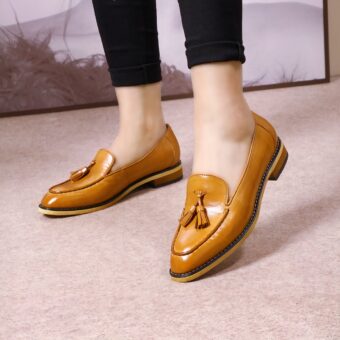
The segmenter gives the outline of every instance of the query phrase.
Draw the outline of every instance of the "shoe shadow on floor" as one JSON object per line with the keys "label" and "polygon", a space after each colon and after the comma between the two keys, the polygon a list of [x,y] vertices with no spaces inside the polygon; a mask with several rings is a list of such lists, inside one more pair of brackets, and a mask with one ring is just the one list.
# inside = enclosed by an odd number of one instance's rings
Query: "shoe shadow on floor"
{"label": "shoe shadow on floor", "polygon": [[306,239],[308,237],[307,233],[309,229],[314,228],[320,223],[325,221],[330,214],[333,214],[336,209],[335,204],[329,203],[334,201],[335,194],[331,194],[326,197],[321,197],[315,201],[305,205],[295,207],[288,211],[284,209],[277,215],[273,214],[273,218],[264,221],[259,218],[254,231],[240,248],[228,258],[205,275],[202,279],[212,276],[224,275],[226,273],[251,264],[264,258],[278,251],[286,245],[295,240],[302,237],[301,234],[305,234]]}

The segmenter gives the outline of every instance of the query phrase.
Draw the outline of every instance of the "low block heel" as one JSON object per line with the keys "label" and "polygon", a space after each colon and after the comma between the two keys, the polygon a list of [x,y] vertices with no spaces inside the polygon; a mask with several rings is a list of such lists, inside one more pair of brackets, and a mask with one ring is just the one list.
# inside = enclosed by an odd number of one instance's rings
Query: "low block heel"
{"label": "low block heel", "polygon": [[287,162],[288,158],[288,153],[284,145],[282,143],[282,147],[280,155],[279,156],[278,155],[279,159],[272,171],[270,175],[269,180],[273,180],[276,181],[280,176]]}
{"label": "low block heel", "polygon": [[173,172],[169,173],[150,182],[150,185],[155,188],[163,186],[169,184],[173,183],[182,179],[183,177],[183,171],[182,166],[180,166]]}

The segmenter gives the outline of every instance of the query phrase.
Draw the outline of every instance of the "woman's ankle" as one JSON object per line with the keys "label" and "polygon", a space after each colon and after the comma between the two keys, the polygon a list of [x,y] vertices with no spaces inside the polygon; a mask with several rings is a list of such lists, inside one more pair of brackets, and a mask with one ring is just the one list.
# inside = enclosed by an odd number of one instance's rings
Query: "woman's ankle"
{"label": "woman's ankle", "polygon": [[241,105],[239,106],[235,105],[234,106],[217,108],[212,107],[200,113],[201,112],[196,111],[195,116],[195,140],[199,141],[209,137],[213,134],[215,139],[226,140],[237,142],[247,138],[253,134],[255,126],[255,122],[253,114],[247,106]]}
{"label": "woman's ankle", "polygon": [[116,163],[114,168],[120,167],[135,161],[142,157],[154,147],[163,136],[166,130],[166,125],[163,116],[161,112],[149,112],[145,115],[137,114],[135,119],[125,120],[121,122],[118,133],[116,136],[109,149],[116,157]]}
{"label": "woman's ankle", "polygon": [[222,111],[213,112],[214,120],[204,119],[198,115],[195,118],[195,149],[193,167],[193,173],[208,173],[223,178],[228,184],[231,196],[235,191],[247,159],[255,127],[255,122],[253,114],[246,106],[241,106],[237,109],[234,105],[233,109],[227,108]]}

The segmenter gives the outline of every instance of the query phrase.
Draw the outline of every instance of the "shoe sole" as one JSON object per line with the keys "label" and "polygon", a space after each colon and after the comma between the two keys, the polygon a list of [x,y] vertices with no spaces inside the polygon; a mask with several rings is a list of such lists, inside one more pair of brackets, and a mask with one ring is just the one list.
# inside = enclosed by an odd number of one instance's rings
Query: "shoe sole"
{"label": "shoe sole", "polygon": [[44,215],[53,216],[71,216],[85,214],[101,210],[109,207],[121,201],[124,197],[143,186],[147,185],[151,186],[155,188],[170,184],[178,181],[183,178],[183,171],[181,163],[180,163],[174,167],[170,168],[154,174],[148,176],[131,184],[131,185],[118,194],[102,203],[91,206],[84,207],[78,208],[66,208],[52,209],[39,205],[38,211]]}
{"label": "shoe sole", "polygon": [[169,272],[172,280],[179,282],[188,282],[196,279],[208,272],[226,259],[241,246],[254,229],[258,219],[263,195],[268,180],[277,180],[282,172],[288,160],[288,152],[278,136],[275,151],[262,177],[260,185],[257,192],[253,212],[247,224],[239,236],[225,248],[208,261],[200,266],[186,273],[173,273],[170,268]]}

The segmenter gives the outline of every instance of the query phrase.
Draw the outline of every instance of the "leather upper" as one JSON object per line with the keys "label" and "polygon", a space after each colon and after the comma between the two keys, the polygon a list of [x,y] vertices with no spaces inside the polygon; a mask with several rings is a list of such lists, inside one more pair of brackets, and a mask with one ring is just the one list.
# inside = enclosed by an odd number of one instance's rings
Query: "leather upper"
{"label": "leather upper", "polygon": [[[90,163],[90,166],[84,167],[72,173],[69,180],[54,186],[49,189],[50,192],[59,194],[73,191],[83,189],[92,185],[104,178],[110,171],[115,162],[115,158],[113,154],[108,150],[104,149],[99,149],[93,161],[92,160],[93,164]],[[80,171],[80,175],[76,176],[73,175]]]}
{"label": "leather upper", "polygon": [[[189,177],[187,184],[186,200],[178,226],[171,245],[171,271],[175,273],[187,273],[204,264],[229,245],[243,231],[253,212],[254,205],[261,178],[275,150],[277,139],[276,133],[272,125],[262,117],[254,113],[256,125],[249,152],[248,160],[233,198],[228,195],[228,184],[221,178],[207,174],[194,174]],[[204,194],[201,204],[202,208],[195,211],[194,206],[198,207],[197,198],[198,191]],[[201,219],[208,220],[208,224],[202,228],[197,227]],[[200,213],[205,208],[206,218]]]}
{"label": "leather upper", "polygon": [[111,169],[115,161],[115,157],[109,150],[103,149],[98,150],[97,154],[89,165],[72,172],[69,179],[50,188],[43,198],[40,206],[48,209],[80,208],[102,203],[118,194],[131,184],[147,176],[174,166],[180,162],[180,149],[176,138],[170,126],[167,123],[166,130],[164,135],[153,149],[144,156],[132,163],[111,172]]}

